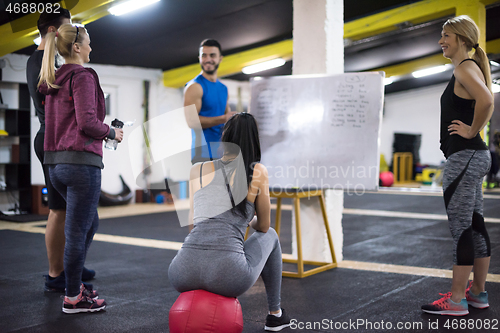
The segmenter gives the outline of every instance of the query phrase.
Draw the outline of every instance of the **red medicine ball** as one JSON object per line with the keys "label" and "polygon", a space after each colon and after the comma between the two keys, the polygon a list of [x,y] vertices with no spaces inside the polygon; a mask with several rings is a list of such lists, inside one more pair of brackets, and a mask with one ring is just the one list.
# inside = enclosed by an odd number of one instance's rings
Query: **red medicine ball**
{"label": "red medicine ball", "polygon": [[393,185],[394,181],[394,177],[393,173],[389,171],[385,171],[385,172],[380,173],[379,178],[380,176],[380,185],[385,187],[389,187]]}
{"label": "red medicine ball", "polygon": [[238,300],[235,298],[226,297],[203,290],[192,290],[181,294],[171,308],[169,314],[169,325],[170,333],[241,333],[243,329],[243,320],[241,306]]}

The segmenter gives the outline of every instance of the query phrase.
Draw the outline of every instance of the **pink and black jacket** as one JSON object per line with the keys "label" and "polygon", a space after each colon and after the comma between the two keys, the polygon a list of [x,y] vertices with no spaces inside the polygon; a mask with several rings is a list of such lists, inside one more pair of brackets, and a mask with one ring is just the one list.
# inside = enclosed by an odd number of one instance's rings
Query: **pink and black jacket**
{"label": "pink and black jacket", "polygon": [[57,70],[55,74],[56,78],[54,83],[62,88],[53,89],[44,84],[40,86],[39,91],[43,94],[47,95],[45,101],[45,142],[44,147],[45,153],[44,164],[82,164],[95,166],[103,168],[102,158],[103,154],[102,147],[102,140],[106,138],[114,139],[116,132],[103,122],[106,113],[104,95],[100,86],[97,74],[93,69],[74,64],[65,64]]}

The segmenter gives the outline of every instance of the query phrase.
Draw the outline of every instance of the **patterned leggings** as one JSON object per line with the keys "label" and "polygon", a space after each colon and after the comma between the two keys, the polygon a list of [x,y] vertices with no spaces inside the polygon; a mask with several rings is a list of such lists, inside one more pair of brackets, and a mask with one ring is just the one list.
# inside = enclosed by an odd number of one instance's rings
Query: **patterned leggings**
{"label": "patterned leggings", "polygon": [[490,242],[483,218],[483,202],[482,187],[483,177],[488,173],[491,163],[491,157],[488,150],[463,150],[450,155],[446,162],[443,177],[443,184],[444,198],[450,229],[454,242],[453,253],[455,265],[473,265],[475,258],[489,257],[491,255]]}

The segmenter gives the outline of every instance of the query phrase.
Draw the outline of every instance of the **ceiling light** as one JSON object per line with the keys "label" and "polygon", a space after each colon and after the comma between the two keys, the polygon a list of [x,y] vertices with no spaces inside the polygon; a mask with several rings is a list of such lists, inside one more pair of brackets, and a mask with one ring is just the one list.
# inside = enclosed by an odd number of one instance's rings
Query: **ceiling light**
{"label": "ceiling light", "polygon": [[392,77],[388,77],[384,78],[384,85],[389,85],[393,83],[394,82],[394,78]]}
{"label": "ceiling light", "polygon": [[243,74],[251,74],[262,71],[274,68],[279,67],[285,64],[286,62],[285,60],[281,58],[277,58],[269,61],[267,61],[253,65],[247,66],[242,69]]}
{"label": "ceiling light", "polygon": [[128,1],[119,3],[119,4],[108,9],[108,11],[112,14],[117,16],[125,14],[138,9],[157,2],[161,0],[130,0]]}
{"label": "ceiling light", "polygon": [[492,92],[495,93],[499,93],[500,91],[500,85],[496,84],[492,84]]}
{"label": "ceiling light", "polygon": [[35,39],[33,41],[36,45],[40,45],[41,41],[41,37],[40,36]]}
{"label": "ceiling light", "polygon": [[500,63],[496,62],[497,61],[490,60],[490,64],[497,67],[500,67]]}
{"label": "ceiling light", "polygon": [[448,69],[448,65],[440,65],[442,66],[438,66],[425,69],[416,71],[411,74],[416,78],[418,78],[422,77],[439,73],[446,71]]}

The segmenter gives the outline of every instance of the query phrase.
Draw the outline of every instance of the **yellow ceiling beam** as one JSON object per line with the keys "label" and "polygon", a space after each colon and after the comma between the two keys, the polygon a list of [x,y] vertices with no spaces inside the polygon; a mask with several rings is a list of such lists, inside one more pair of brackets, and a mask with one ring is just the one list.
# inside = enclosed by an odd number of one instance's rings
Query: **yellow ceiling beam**
{"label": "yellow ceiling beam", "polygon": [[[397,29],[397,25],[404,22],[409,22],[417,24],[448,15],[457,15],[466,14],[472,17],[478,24],[482,33],[480,43],[485,46],[485,10],[484,6],[499,2],[499,0],[457,0],[453,1],[445,0],[425,0],[390,10],[353,21],[344,24],[344,38],[359,39]],[[253,64],[279,57],[290,59],[293,53],[293,40],[289,40],[230,55],[225,57],[218,71],[221,77],[239,73],[243,67]],[[0,56],[13,52],[33,44],[33,40],[38,34],[36,24],[39,14],[29,14],[15,21],[16,25],[30,27],[14,33],[10,24],[0,25]],[[76,22],[87,24],[109,14],[107,10],[115,0],[86,0],[77,2],[75,7],[71,9],[72,19]],[[407,74],[412,71],[449,62],[440,55],[423,58],[398,65],[391,66],[380,69],[386,71],[387,76]],[[164,85],[171,87],[181,87],[199,73],[200,68],[198,63],[166,71],[163,73]],[[500,41],[488,42],[487,49],[489,53],[500,53]]]}
{"label": "yellow ceiling beam", "polygon": [[434,54],[436,55],[429,56],[422,58],[395,65],[374,69],[369,71],[383,71],[386,73],[386,77],[397,76],[401,76],[406,75],[418,70],[441,65],[447,64],[451,63],[449,59],[445,58],[442,54]]}
{"label": "yellow ceiling beam", "polygon": [[[0,56],[3,56],[29,46],[33,45],[33,41],[38,35],[38,30],[36,24],[39,17],[39,13],[34,13],[32,14],[26,15],[10,23],[6,24],[0,26]],[[109,14],[106,9],[116,0],[81,0],[71,9],[72,19],[73,21],[87,24]],[[22,27],[19,31],[13,32],[12,25],[13,24],[17,27]],[[63,7],[68,7],[64,5],[64,1],[60,1]]]}
{"label": "yellow ceiling beam", "polygon": [[[383,71],[386,73],[386,77],[395,76],[399,76],[406,75],[418,70],[427,68],[451,63],[449,59],[445,58],[441,53],[437,54],[399,64],[370,70],[371,71]],[[495,40],[491,40],[486,43],[486,51],[491,54],[500,53],[500,38]]]}
{"label": "yellow ceiling beam", "polygon": [[500,39],[496,39],[494,40],[493,40],[486,42],[486,52],[489,54],[500,54]]}
{"label": "yellow ceiling beam", "polygon": [[[425,0],[397,8],[346,23],[344,25],[344,38],[349,38],[355,40],[397,29],[397,25],[406,22],[417,24],[449,15],[458,15],[467,14],[477,22],[481,32],[480,45],[485,46],[485,5],[489,5],[500,1],[496,0]],[[258,54],[254,55],[251,50],[225,57],[219,70],[219,77],[239,73],[246,64],[262,62],[273,57],[272,48],[279,43],[269,45],[267,59]],[[181,87],[200,72],[199,64],[194,64],[183,67],[165,71],[163,77],[165,86],[172,87]],[[440,56],[433,56],[409,62],[407,66],[404,64],[386,67],[388,73],[398,73],[394,75],[408,74],[417,68],[421,68],[448,63],[446,59]],[[293,52],[293,45],[291,41],[286,46],[289,50],[279,50],[292,56]],[[236,63],[242,61],[245,63]]]}
{"label": "yellow ceiling beam", "polygon": [[477,0],[462,0],[460,5],[457,7],[456,14],[457,16],[462,15],[467,15],[472,18],[477,25],[480,31],[479,42],[480,46],[484,48],[486,44],[486,13],[485,4]]}
{"label": "yellow ceiling beam", "polygon": [[396,25],[406,22],[410,22],[413,24],[418,24],[449,15],[454,15],[457,4],[467,0],[457,0],[453,1],[445,0],[425,0],[386,11],[355,20],[344,24],[344,38],[356,40],[398,29]]}
{"label": "yellow ceiling beam", "polygon": [[[241,72],[244,67],[265,61],[277,58],[283,58],[287,60],[291,59],[293,52],[293,42],[291,39],[260,47],[250,50],[226,56],[224,56],[218,70],[218,76],[221,77],[227,76]],[[201,68],[199,63],[189,65],[169,70],[163,72],[163,77],[164,85],[168,87],[178,88],[183,86],[201,72]]]}
{"label": "yellow ceiling beam", "polygon": [[356,40],[398,29],[397,25],[407,22],[414,24],[418,24],[449,15],[460,15],[465,14],[471,16],[478,25],[482,25],[485,20],[485,15],[481,12],[485,11],[485,6],[491,4],[500,2],[499,0],[425,0],[359,19],[344,24],[344,38]]}
{"label": "yellow ceiling beam", "polygon": [[496,3],[500,2],[499,0],[479,0],[479,2],[480,2],[486,6]]}

